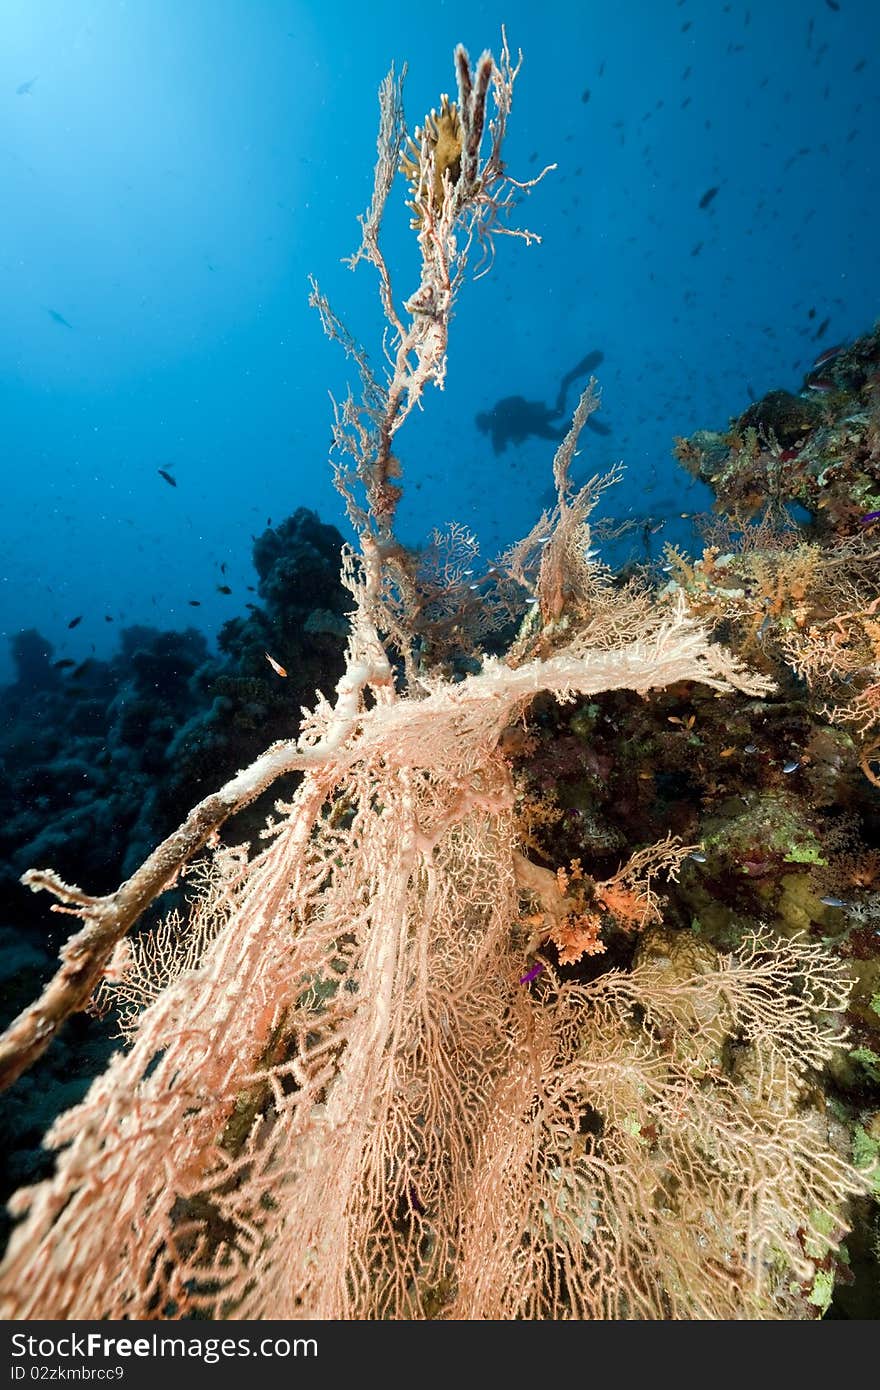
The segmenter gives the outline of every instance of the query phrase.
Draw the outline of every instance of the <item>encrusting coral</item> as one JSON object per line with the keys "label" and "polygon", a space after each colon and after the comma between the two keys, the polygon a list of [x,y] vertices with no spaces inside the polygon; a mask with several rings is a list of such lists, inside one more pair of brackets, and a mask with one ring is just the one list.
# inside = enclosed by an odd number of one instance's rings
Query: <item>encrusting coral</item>
{"label": "encrusting coral", "polygon": [[[54,1177],[15,1195],[16,1227],[0,1280],[4,1316],[53,1318],[796,1317],[816,1314],[833,1253],[847,1228],[847,1200],[869,1182],[842,1154],[833,1126],[808,1083],[838,1047],[849,978],[820,945],[750,933],[729,953],[664,938],[656,872],[676,873],[687,850],[673,835],[634,850],[617,873],[598,883],[543,869],[526,856],[510,753],[522,717],[540,694],[561,703],[624,689],[642,695],[683,681],[760,698],[772,683],[715,642],[682,601],[663,606],[612,582],[591,551],[588,517],[602,483],[572,489],[568,466],[597,395],[588,383],[553,465],[558,500],[527,539],[466,586],[459,566],[420,565],[393,533],[401,477],[394,437],[429,385],[443,385],[449,322],[473,242],[490,255],[514,196],[500,157],[516,73],[505,44],[498,63],[455,51],[462,154],[439,170],[431,123],[407,158],[421,258],[421,283],[400,309],[378,238],[382,214],[404,147],[400,86],[391,75],[381,90],[379,161],[358,255],[375,266],[392,345],[388,378],[381,382],[316,287],[313,296],[326,328],[357,361],[363,389],[335,409],[336,478],[360,543],[342,562],[353,606],[344,673],[331,700],[319,695],[296,740],[279,743],[200,806],[115,894],[95,899],[44,869],[25,876],[86,922],[64,950],[60,973],[0,1041],[5,1076],[18,1075],[97,986],[124,1007],[129,1044],[46,1137],[59,1151]],[[287,771],[303,774],[291,799],[278,803],[259,850],[213,848],[188,930],[176,923],[135,951],[125,932],[232,814]],[[571,978],[550,946],[575,916],[614,916],[625,931],[647,930],[631,969]],[[484,655],[480,614],[487,611],[523,620],[507,658]],[[447,626],[428,641],[432,613]]]}

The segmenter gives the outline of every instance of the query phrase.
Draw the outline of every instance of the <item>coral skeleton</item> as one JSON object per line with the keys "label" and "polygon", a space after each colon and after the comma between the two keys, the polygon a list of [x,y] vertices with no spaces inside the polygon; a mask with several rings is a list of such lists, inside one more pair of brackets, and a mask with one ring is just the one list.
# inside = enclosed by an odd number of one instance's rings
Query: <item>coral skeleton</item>
{"label": "coral skeleton", "polygon": [[[315,285],[312,294],[325,328],[355,359],[363,393],[335,405],[335,474],[359,542],[342,569],[353,602],[345,670],[332,699],[318,694],[295,739],[277,745],[196,809],[115,894],[96,899],[43,868],[25,877],[85,924],[64,949],[60,972],[0,1041],[4,1080],[14,1080],[49,1043],[66,1016],[94,996],[118,1009],[126,1041],[80,1104],[57,1119],[45,1141],[58,1152],[54,1175],[12,1198],[17,1222],[0,1276],[0,1310],[6,1318],[705,1318],[810,1316],[803,1292],[847,1230],[847,1200],[867,1182],[839,1152],[822,1108],[808,1101],[809,1080],[839,1045],[849,980],[819,945],[752,934],[727,953],[667,939],[654,874],[675,874],[687,849],[672,838],[636,851],[618,874],[600,884],[582,950],[570,916],[578,871],[542,871],[525,853],[506,738],[539,696],[563,703],[613,690],[649,692],[684,680],[758,699],[772,688],[766,675],[743,667],[682,604],[653,605],[640,591],[614,585],[591,551],[588,517],[603,480],[573,490],[567,471],[597,392],[588,382],[554,463],[557,503],[522,544],[487,570],[476,597],[455,547],[473,564],[473,538],[454,530],[425,563],[402,546],[393,529],[402,483],[395,436],[429,385],[443,386],[451,311],[475,245],[488,263],[519,191],[500,158],[516,75],[505,41],[498,61],[455,52],[458,92],[405,144],[400,83],[391,73],[382,88],[375,186],[356,257],[374,265],[388,326],[387,377],[379,377]],[[401,161],[408,182],[422,271],[414,293],[399,297],[379,242],[383,210]],[[218,845],[222,822],[287,771],[302,776],[253,849]],[[633,966],[585,979],[563,967],[595,946],[606,909],[641,937]],[[126,934],[146,907],[204,852],[193,913],[130,941]],[[505,657],[486,655],[481,640],[511,618],[522,624]]]}

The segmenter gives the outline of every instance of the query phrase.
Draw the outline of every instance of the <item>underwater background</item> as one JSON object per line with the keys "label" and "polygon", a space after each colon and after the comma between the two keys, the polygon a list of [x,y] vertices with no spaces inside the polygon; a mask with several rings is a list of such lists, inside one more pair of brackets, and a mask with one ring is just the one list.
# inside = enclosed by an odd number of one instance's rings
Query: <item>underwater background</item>
{"label": "underwater background", "polygon": [[[537,246],[499,237],[493,266],[456,301],[445,392],[426,399],[401,440],[404,490],[395,529],[414,548],[453,520],[474,530],[487,559],[525,534],[554,497],[551,458],[588,374],[596,375],[602,402],[583,437],[574,482],[623,464],[622,481],[605,493],[597,515],[630,525],[614,540],[596,533],[600,556],[620,572],[645,563],[692,595],[718,576],[684,563],[705,544],[700,522],[718,501],[753,509],[767,457],[750,455],[739,426],[771,427],[811,500],[789,515],[831,546],[880,518],[880,502],[854,467],[826,486],[815,445],[795,459],[794,438],[816,428],[823,402],[843,452],[848,414],[880,377],[878,191],[880,5],[867,0],[625,0],[616,3],[437,3],[429,8],[255,0],[0,0],[0,218],[2,473],[0,528],[0,1024],[38,993],[70,928],[18,882],[25,868],[49,865],[90,892],[110,892],[198,800],[299,724],[300,709],[339,678],[350,598],[339,584],[340,540],[354,540],[328,462],[333,410],[355,374],[309,305],[310,275],[377,365],[384,326],[371,267],[347,268],[372,191],[379,85],[391,65],[408,65],[404,96],[410,131],[454,84],[454,46],[523,50],[504,163],[523,182],[554,164],[513,217],[542,238]],[[707,848],[689,866],[677,911],[713,923],[716,903],[838,936],[841,956],[859,962],[854,1061],[837,1071],[840,1111],[873,1162],[880,1150],[880,1005],[880,813],[851,739],[820,732],[818,711],[780,705],[734,724],[705,698],[669,692],[650,708],[612,696],[544,732],[527,776],[561,796],[573,856],[586,844],[609,873],[627,845],[662,837],[670,825]],[[39,1141],[52,1115],[78,1100],[114,1045],[107,1022],[79,1014],[39,1064],[0,1103],[3,1195],[49,1170]],[[383,222],[383,244],[402,291],[420,271],[400,178]],[[876,1209],[851,1249],[870,1269],[835,1316],[878,1316]],[[781,390],[803,406],[789,441],[766,399]],[[275,792],[235,821],[230,835],[254,840]],[[597,730],[600,706],[624,735]]]}
{"label": "underwater background", "polygon": [[[453,83],[452,48],[498,47],[501,24],[525,59],[506,151],[509,171],[522,180],[555,163],[518,218],[543,238],[539,247],[501,241],[495,266],[458,304],[445,393],[408,430],[400,532],[413,544],[452,519],[474,528],[488,557],[529,529],[550,483],[551,444],[532,437],[497,454],[474,420],[506,397],[553,403],[565,373],[592,353],[603,405],[581,461],[584,476],[623,460],[625,479],[606,501],[608,511],[667,523],[655,541],[688,539],[679,512],[705,509],[712,499],[670,456],[673,437],[724,424],[772,387],[795,389],[821,349],[870,330],[877,313],[880,8],[870,0],[624,0],[620,3],[438,3],[429,7],[224,0],[3,0],[0,81],[3,499],[0,515],[0,636],[34,627],[54,645],[55,659],[111,656],[125,623],[215,632],[249,597],[251,536],[303,505],[348,533],[327,462],[331,392],[344,395],[347,368],[307,304],[311,274],[360,340],[377,344],[381,331],[371,273],[340,264],[358,243],[356,217],[370,199],[379,85],[391,62],[408,64],[405,99],[411,128]],[[385,228],[391,260],[415,265],[401,183]],[[0,679],[13,675],[7,640],[1,642]]]}

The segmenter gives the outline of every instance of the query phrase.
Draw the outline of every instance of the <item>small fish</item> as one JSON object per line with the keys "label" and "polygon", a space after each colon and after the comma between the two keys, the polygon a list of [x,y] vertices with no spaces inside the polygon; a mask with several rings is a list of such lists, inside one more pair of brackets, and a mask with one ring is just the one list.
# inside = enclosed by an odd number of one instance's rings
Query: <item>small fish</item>
{"label": "small fish", "polygon": [[104,620],[104,621],[109,623],[114,621],[114,618],[110,615],[105,615]]}
{"label": "small fish", "polygon": [[526,973],[518,979],[520,984],[527,984],[534,980],[543,970],[544,966],[542,962],[539,962]]}
{"label": "small fish", "polygon": [[78,615],[69,621],[67,625],[68,629],[72,629],[79,625],[82,620],[82,615]]}
{"label": "small fish", "polygon": [[267,660],[274,671],[281,677],[287,677],[288,674],[285,668],[279,663],[266,651],[263,652]]}
{"label": "small fish", "polygon": [[709,207],[719,191],[719,186],[712,186],[703,194],[698,203],[698,207],[703,210]]}
{"label": "small fish", "polygon": [[807,383],[807,388],[810,390],[820,394],[828,394],[834,390],[834,383],[826,378],[819,380],[812,380]]}
{"label": "small fish", "polygon": [[178,486],[176,481],[169,472],[162,468],[158,468],[157,471],[160,476],[170,485],[175,488]]}
{"label": "small fish", "polygon": [[221,562],[220,567],[220,572],[225,575],[227,571],[227,566],[226,562]]}
{"label": "small fish", "polygon": [[801,765],[799,760],[790,760],[783,765],[783,773],[788,774],[794,773]]}
{"label": "small fish", "polygon": [[820,899],[820,902],[824,905],[833,908],[842,908],[848,905],[846,901],[834,896],[825,896]]}
{"label": "small fish", "polygon": [[744,746],[744,752],[748,754],[753,754],[758,751],[757,746],[751,743]]}
{"label": "small fish", "polygon": [[196,607],[201,606],[201,602],[197,600],[189,600],[189,606],[193,606]]}
{"label": "small fish", "polygon": [[703,863],[707,862],[707,858],[705,854],[699,851],[696,851],[691,853],[689,857],[694,861],[698,863]]}
{"label": "small fish", "polygon": [[54,322],[71,330],[73,326],[63,315],[53,309],[49,308],[48,307],[47,312]]}
{"label": "small fish", "polygon": [[216,588],[219,593],[226,595],[232,595],[232,590],[230,586],[224,584],[222,585],[217,585]]}
{"label": "small fish", "polygon": [[33,78],[21,83],[16,89],[16,95],[22,96],[23,95],[31,94],[34,86],[38,79],[35,77]]}
{"label": "small fish", "polygon": [[69,658],[64,658],[54,662],[53,665],[54,669],[61,670],[73,667],[75,664],[74,660]]}
{"label": "small fish", "polygon": [[825,350],[817,357],[813,363],[812,370],[816,370],[832,360],[841,353],[843,349],[843,345],[836,345]]}
{"label": "small fish", "polygon": [[880,519],[880,510],[875,510],[863,515],[860,519],[860,524],[864,525],[868,525]]}

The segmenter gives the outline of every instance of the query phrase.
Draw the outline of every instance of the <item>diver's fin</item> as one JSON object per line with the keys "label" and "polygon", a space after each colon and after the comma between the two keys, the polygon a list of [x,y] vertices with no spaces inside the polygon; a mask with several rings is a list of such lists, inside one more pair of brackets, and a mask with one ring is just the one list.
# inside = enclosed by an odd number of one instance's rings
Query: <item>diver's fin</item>
{"label": "diver's fin", "polygon": [[557,395],[555,406],[555,414],[560,415],[564,412],[567,393],[570,386],[580,379],[583,387],[586,383],[586,378],[604,359],[604,353],[600,350],[594,350],[589,353],[579,362],[562,378]]}

